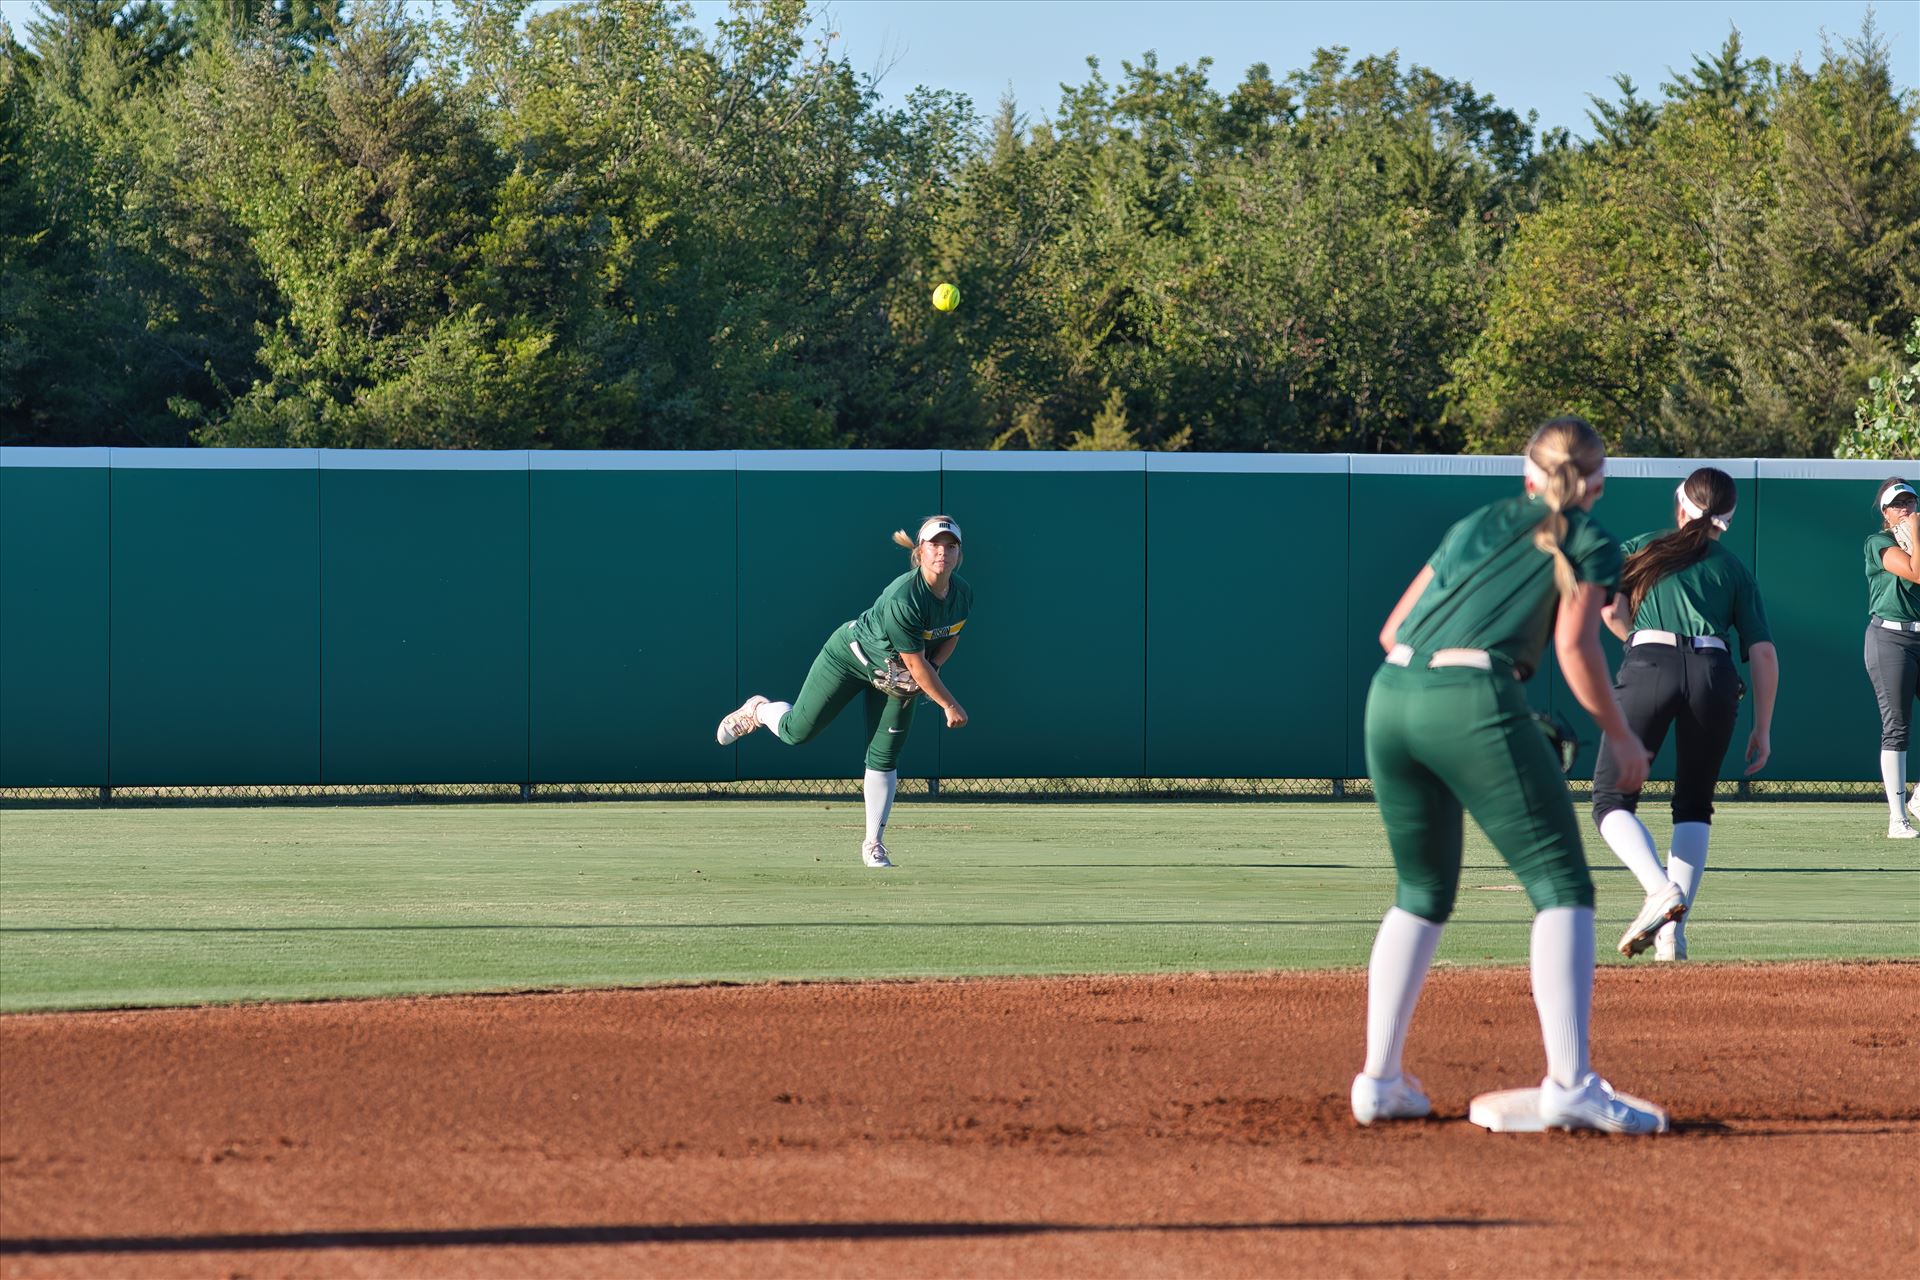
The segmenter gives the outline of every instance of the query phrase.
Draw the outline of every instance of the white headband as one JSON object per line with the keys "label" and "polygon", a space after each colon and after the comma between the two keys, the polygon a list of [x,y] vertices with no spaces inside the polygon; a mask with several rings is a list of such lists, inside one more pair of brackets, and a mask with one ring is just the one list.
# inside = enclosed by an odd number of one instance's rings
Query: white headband
{"label": "white headband", "polygon": [[941,533],[949,533],[953,535],[957,543],[964,541],[959,526],[949,519],[937,518],[930,518],[923,523],[916,537],[916,542],[924,543]]}
{"label": "white headband", "polygon": [[[1685,490],[1685,481],[1675,488],[1676,499],[1688,522],[1700,519],[1706,514],[1704,510],[1691,500]],[[1711,524],[1723,532],[1730,528],[1730,518],[1733,513],[1730,509],[1728,513],[1711,517]]]}

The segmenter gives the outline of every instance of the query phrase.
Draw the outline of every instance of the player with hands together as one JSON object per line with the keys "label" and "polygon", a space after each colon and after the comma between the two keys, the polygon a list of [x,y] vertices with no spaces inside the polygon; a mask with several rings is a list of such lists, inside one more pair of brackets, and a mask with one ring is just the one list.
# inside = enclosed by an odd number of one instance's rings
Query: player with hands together
{"label": "player with hands together", "polygon": [[1902,477],[1889,477],[1876,487],[1875,507],[1882,526],[1867,538],[1865,548],[1870,616],[1865,639],[1865,665],[1876,696],[1882,726],[1880,760],[1882,780],[1890,810],[1889,838],[1910,839],[1920,835],[1912,819],[1920,819],[1920,784],[1911,795],[1905,795],[1909,731],[1916,687],[1920,685],[1920,556],[1917,552],[1916,489]]}

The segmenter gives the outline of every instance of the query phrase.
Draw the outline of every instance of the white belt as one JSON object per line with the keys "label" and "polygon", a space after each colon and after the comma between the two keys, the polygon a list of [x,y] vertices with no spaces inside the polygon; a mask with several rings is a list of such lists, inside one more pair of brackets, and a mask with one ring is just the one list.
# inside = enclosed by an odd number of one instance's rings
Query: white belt
{"label": "white belt", "polygon": [[1683,637],[1669,631],[1644,629],[1635,631],[1628,638],[1628,645],[1655,644],[1678,648],[1683,643],[1696,650],[1706,649],[1728,651],[1728,646],[1724,640],[1715,636]]}
{"label": "white belt", "polygon": [[[1435,651],[1426,664],[1429,668],[1467,667],[1491,671],[1493,667],[1492,655],[1486,650],[1466,648],[1448,648]],[[1402,667],[1409,667],[1415,651],[1408,644],[1396,644],[1386,655],[1385,662]]]}
{"label": "white belt", "polygon": [[1912,622],[1906,622],[1875,618],[1875,624],[1886,629],[1903,632],[1920,632],[1920,621]]}

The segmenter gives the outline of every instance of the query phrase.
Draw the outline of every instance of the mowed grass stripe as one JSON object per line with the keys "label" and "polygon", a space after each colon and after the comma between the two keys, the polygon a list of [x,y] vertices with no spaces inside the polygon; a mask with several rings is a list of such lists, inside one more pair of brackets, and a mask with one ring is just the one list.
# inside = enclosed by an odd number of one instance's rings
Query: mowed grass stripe
{"label": "mowed grass stripe", "polygon": [[[858,864],[862,811],[857,803],[666,803],[4,811],[0,820],[0,1009],[17,1010],[701,981],[1360,966],[1392,892],[1392,868],[1375,810],[1363,804],[901,804],[888,834],[901,867],[880,874]],[[1920,956],[1920,851],[1888,841],[1875,805],[1766,803],[1722,806],[1704,895],[1689,937],[1696,958],[1733,961]],[[1460,904],[1439,956],[1455,964],[1523,961],[1531,907],[1493,851],[1470,827]],[[1639,888],[1594,839],[1588,845],[1599,888],[1602,954],[1640,902]]]}

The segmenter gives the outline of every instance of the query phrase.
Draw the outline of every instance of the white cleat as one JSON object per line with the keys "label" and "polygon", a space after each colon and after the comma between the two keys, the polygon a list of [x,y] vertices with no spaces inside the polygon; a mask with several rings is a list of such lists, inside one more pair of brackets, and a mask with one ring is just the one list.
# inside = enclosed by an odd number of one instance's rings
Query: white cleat
{"label": "white cleat", "polygon": [[1416,1077],[1402,1073],[1388,1079],[1377,1079],[1362,1072],[1354,1078],[1350,1096],[1354,1117],[1363,1127],[1380,1121],[1427,1118],[1431,1113],[1431,1104]]}
{"label": "white cleat", "polygon": [[758,708],[766,704],[768,699],[760,695],[753,695],[737,709],[722,719],[716,733],[716,741],[723,746],[731,745],[742,737],[761,727],[756,715]]}
{"label": "white cleat", "polygon": [[1920,832],[1902,816],[1891,820],[1888,833],[1888,839],[1911,839],[1920,838]]}
{"label": "white cleat", "polygon": [[1588,1072],[1575,1088],[1562,1088],[1549,1077],[1542,1084],[1539,1097],[1540,1116],[1546,1127],[1566,1130],[1587,1129],[1620,1134],[1649,1134],[1666,1132],[1670,1124],[1667,1112],[1656,1104],[1640,1099],[1630,1099],[1616,1093],[1612,1086],[1592,1072]]}
{"label": "white cleat", "polygon": [[865,866],[873,869],[891,868],[895,865],[890,860],[886,847],[878,839],[863,842],[862,851],[862,858]]}
{"label": "white cleat", "polygon": [[1665,962],[1683,961],[1687,959],[1687,949],[1685,940],[1674,923],[1669,923],[1661,928],[1654,938],[1654,957],[1656,961]]}
{"label": "white cleat", "polygon": [[1679,919],[1687,910],[1686,898],[1678,885],[1670,883],[1649,894],[1640,911],[1621,938],[1617,948],[1621,954],[1630,958],[1648,949],[1661,927]]}

